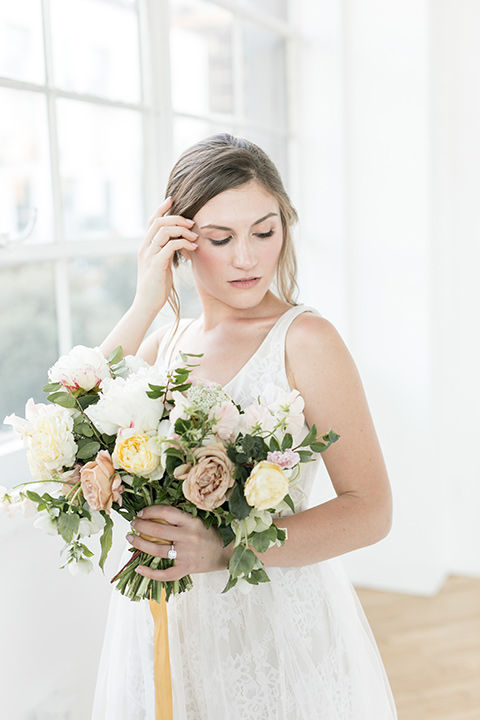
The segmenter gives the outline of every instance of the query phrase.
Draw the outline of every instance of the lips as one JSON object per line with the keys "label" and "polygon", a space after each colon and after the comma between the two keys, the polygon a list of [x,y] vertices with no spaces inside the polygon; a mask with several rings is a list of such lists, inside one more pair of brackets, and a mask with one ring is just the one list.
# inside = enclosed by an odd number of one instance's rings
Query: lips
{"label": "lips", "polygon": [[262,279],[259,277],[248,277],[242,278],[237,280],[229,281],[229,284],[234,287],[245,289],[255,286]]}

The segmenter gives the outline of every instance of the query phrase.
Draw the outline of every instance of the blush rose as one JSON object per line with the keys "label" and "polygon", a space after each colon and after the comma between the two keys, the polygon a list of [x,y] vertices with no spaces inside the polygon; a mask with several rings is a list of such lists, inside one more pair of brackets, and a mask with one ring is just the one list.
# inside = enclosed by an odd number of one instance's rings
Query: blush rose
{"label": "blush rose", "polygon": [[234,485],[233,472],[235,467],[228,457],[222,444],[215,443],[203,447],[194,449],[193,454],[195,459],[195,463],[186,463],[176,468],[174,472],[175,477],[183,481],[183,492],[186,498],[196,505],[199,509],[212,510],[219,507],[225,502],[228,490]]}
{"label": "blush rose", "polygon": [[121,505],[122,501],[121,494],[124,488],[121,482],[121,477],[115,470],[112,460],[108,451],[102,450],[97,454],[96,459],[85,464],[80,471],[80,476],[82,491],[85,498],[92,510],[103,510],[109,515],[114,501]]}

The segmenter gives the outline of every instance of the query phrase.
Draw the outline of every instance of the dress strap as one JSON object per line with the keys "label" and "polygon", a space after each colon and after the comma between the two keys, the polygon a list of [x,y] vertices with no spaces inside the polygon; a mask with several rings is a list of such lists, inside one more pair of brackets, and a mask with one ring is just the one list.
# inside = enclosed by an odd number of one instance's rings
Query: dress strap
{"label": "dress strap", "polygon": [[165,369],[170,366],[172,359],[172,355],[176,344],[187,328],[193,321],[194,318],[182,318],[179,322],[178,327],[172,335],[173,324],[169,326],[159,344],[156,361],[156,364],[163,365]]}

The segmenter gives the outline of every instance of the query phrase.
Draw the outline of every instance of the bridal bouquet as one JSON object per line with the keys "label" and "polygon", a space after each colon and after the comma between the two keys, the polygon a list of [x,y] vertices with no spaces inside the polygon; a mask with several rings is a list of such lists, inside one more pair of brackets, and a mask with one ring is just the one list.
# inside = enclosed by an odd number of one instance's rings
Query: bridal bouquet
{"label": "bridal bouquet", "polygon": [[[272,520],[295,506],[290,494],[298,479],[301,464],[310,461],[339,438],[332,430],[318,438],[315,426],[303,437],[298,437],[304,427],[303,400],[297,391],[288,392],[270,383],[251,406],[240,408],[217,385],[190,382],[191,359],[199,356],[181,354],[181,364],[164,375],[138,358],[124,355],[119,347],[106,360],[98,348],[75,347],[49,370],[49,383],[44,387],[49,404],[35,404],[31,398],[26,404],[26,420],[10,414],[4,421],[22,435],[28,447],[27,457],[33,481],[0,493],[0,509],[37,516],[34,525],[63,538],[65,563],[72,572],[91,571],[93,554],[83,540],[101,531],[99,564],[102,570],[113,540],[112,509],[131,522],[142,508],[156,504],[172,505],[203,519],[207,526],[217,526],[225,544],[234,543],[225,592],[240,582],[244,588],[269,580],[260,556],[273,544],[284,545],[287,533]],[[162,585],[167,597],[192,587],[191,577],[169,582],[153,581],[134,572],[140,564],[159,570],[171,566],[174,560],[155,557],[131,548],[132,558],[112,581],[131,600],[150,598],[159,601]]]}

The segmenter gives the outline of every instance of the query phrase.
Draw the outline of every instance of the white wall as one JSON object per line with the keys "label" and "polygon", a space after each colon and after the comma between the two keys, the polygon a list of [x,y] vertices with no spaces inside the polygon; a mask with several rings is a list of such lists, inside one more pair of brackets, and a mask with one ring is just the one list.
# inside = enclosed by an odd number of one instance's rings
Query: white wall
{"label": "white wall", "polygon": [[341,330],[360,368],[390,473],[395,501],[394,527],[389,537],[379,545],[347,555],[344,562],[353,580],[360,584],[419,593],[435,593],[449,572],[480,574],[478,512],[480,503],[476,451],[479,343],[476,331],[478,244],[479,214],[480,95],[475,77],[479,65],[480,1],[431,3],[426,0],[344,0],[322,0],[318,3],[303,3],[301,21],[306,41],[301,45],[302,155],[301,187],[303,299],[319,308]]}

